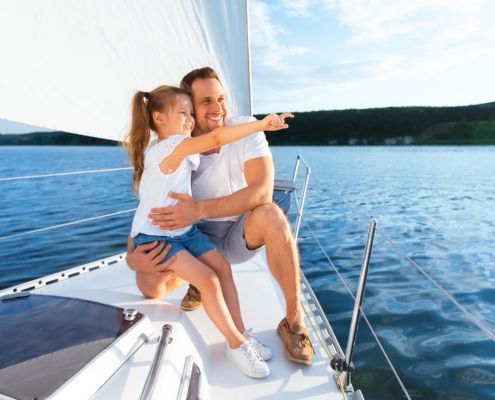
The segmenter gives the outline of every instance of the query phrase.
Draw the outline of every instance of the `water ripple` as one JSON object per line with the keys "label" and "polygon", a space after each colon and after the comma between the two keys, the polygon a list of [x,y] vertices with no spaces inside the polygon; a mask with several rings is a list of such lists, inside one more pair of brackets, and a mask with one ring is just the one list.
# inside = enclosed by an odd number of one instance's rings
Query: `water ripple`
{"label": "water ripple", "polygon": [[[307,200],[305,218],[353,292],[356,290],[370,216],[377,220],[380,232],[376,235],[363,308],[413,399],[495,400],[495,345],[402,255],[398,254],[381,232],[390,237],[416,264],[437,281],[491,331],[495,333],[495,254],[492,247],[495,234],[495,147],[278,147],[273,149],[278,177],[290,179],[295,157],[300,152],[311,163],[313,174]],[[32,181],[10,181],[1,183],[0,212],[0,236],[7,235],[136,207],[136,200],[130,190],[130,171],[109,174],[56,177]],[[124,251],[132,214],[9,240],[0,241],[0,287],[5,287],[119,252]],[[13,176],[127,166],[126,156],[120,148],[2,147],[0,151],[0,175]],[[343,346],[346,342],[353,303],[350,296],[303,224],[300,249],[302,267]],[[403,398],[401,391],[365,324],[360,323],[354,361],[353,384],[364,391],[366,400],[395,400]]]}

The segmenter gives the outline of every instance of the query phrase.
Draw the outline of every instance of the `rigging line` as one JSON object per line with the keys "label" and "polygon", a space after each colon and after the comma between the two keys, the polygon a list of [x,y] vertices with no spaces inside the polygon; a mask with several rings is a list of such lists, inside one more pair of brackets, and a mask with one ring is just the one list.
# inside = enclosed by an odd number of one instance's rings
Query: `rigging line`
{"label": "rigging line", "polygon": [[[408,400],[412,400],[408,393],[404,385],[391,361],[386,352],[380,340],[377,335],[374,331],[372,326],[362,308],[360,307],[361,312],[364,319],[374,338],[393,373],[401,388]],[[355,300],[355,296],[345,280],[342,276],[338,271],[335,265],[332,261],[316,236],[309,225],[307,221],[304,221],[306,226],[309,230],[313,238],[316,242],[327,259],[329,263],[349,293],[351,297]]]}
{"label": "rigging line", "polygon": [[454,305],[484,333],[488,336],[488,338],[495,342],[495,334],[480,321],[469,311],[460,303],[445,289],[432,277],[426,272],[413,260],[390,238],[380,229],[377,226],[377,229],[381,234],[395,249],[402,256],[414,267],[427,279],[450,300]]}
{"label": "rigging line", "polygon": [[[480,321],[467,309],[459,302],[432,277],[428,274],[413,260],[388,236],[385,233],[377,224],[377,231],[392,245],[396,252],[404,258],[426,278],[446,296],[448,300],[452,302],[455,306],[485,334],[490,340],[495,342],[495,334]],[[367,215],[361,210],[351,205],[350,202],[345,200],[339,196],[342,202],[350,211],[354,211],[367,219],[371,219],[371,217]]]}
{"label": "rigging line", "polygon": [[31,234],[39,232],[51,230],[59,228],[73,225],[95,220],[102,219],[118,215],[132,212],[136,210],[136,208],[133,209],[125,210],[99,216],[87,218],[79,220],[52,226],[37,229],[18,233],[1,237],[0,236],[0,240],[3,240],[12,238]]}
{"label": "rigging line", "polygon": [[36,175],[25,176],[9,177],[4,177],[0,178],[0,182],[3,181],[10,181],[26,179],[34,179],[41,178],[58,176],[75,175],[81,174],[98,173],[111,172],[125,170],[129,170],[133,167],[123,167],[121,168],[104,169],[92,170],[87,170],[71,172],[57,173],[46,174]]}

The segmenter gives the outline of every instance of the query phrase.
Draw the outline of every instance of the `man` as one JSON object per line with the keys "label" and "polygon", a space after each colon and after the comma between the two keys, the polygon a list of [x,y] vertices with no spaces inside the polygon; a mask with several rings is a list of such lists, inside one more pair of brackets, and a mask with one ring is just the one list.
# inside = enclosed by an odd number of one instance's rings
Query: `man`
{"label": "man", "polygon": [[[192,183],[193,198],[185,194],[170,194],[179,201],[177,206],[153,209],[150,217],[155,225],[163,229],[174,229],[196,223],[225,257],[232,263],[242,262],[250,258],[265,246],[269,269],[281,288],[286,302],[286,315],[277,328],[278,333],[284,343],[287,356],[292,361],[310,365],[313,357],[313,348],[304,325],[300,297],[298,253],[285,215],[272,201],[274,169],[270,151],[263,133],[259,132],[244,139],[210,151],[202,156],[199,169],[193,174]],[[196,124],[191,135],[199,136],[224,125],[246,122],[246,118],[227,118],[227,106],[223,89],[217,74],[209,66],[191,71],[181,80],[181,87],[192,93]],[[173,259],[162,265],[160,263],[166,248],[147,245],[138,247],[127,255],[127,264],[137,272],[137,285],[146,297],[159,298],[178,284],[170,275],[164,272]],[[194,287],[190,287],[181,306],[192,311],[200,305],[200,295]]]}

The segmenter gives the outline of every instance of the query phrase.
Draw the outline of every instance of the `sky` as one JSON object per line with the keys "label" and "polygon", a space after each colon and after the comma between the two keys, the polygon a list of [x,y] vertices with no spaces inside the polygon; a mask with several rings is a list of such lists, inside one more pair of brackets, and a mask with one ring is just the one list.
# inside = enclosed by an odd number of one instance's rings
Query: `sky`
{"label": "sky", "polygon": [[476,104],[495,101],[495,0],[485,0],[252,0],[250,5],[254,111],[260,113],[275,111],[299,111],[417,105],[439,106]]}
{"label": "sky", "polygon": [[[253,108],[255,113],[421,105],[435,106],[476,104],[495,101],[495,0],[250,0],[251,48],[253,88]],[[7,133],[29,132],[37,129],[0,120],[0,132]]]}

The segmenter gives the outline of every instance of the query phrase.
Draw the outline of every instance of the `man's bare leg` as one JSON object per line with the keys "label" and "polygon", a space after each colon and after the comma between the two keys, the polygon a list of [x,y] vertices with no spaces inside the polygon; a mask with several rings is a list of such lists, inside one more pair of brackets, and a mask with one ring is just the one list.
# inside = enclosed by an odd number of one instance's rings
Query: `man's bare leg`
{"label": "man's bare leg", "polygon": [[307,330],[304,325],[302,309],[300,302],[299,261],[297,249],[288,223],[285,216],[278,206],[274,204],[264,204],[253,209],[246,217],[244,225],[244,237],[249,248],[256,248],[265,244],[268,264],[270,271],[281,287],[286,303],[286,318],[282,319],[277,328],[277,332],[283,343],[285,353],[289,360],[308,365],[312,365],[314,350]]}
{"label": "man's bare leg", "polygon": [[244,236],[248,247],[254,249],[264,245],[266,246],[267,261],[270,271],[280,286],[284,296],[286,304],[286,317],[290,327],[294,327],[298,325],[304,326],[303,314],[300,302],[299,261],[297,248],[294,242],[290,227],[286,218],[281,209],[273,203],[269,203],[257,207],[250,212],[245,219],[244,228]]}

